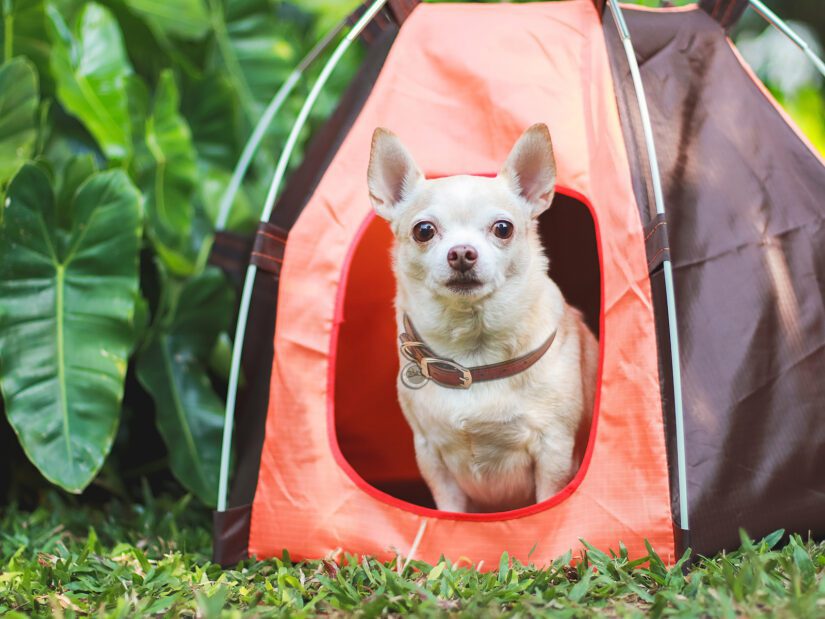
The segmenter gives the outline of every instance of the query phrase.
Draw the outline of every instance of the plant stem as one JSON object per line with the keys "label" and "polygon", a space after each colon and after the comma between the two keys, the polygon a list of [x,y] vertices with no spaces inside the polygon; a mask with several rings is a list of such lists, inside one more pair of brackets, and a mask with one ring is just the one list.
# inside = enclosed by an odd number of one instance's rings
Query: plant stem
{"label": "plant stem", "polygon": [[4,32],[4,43],[3,56],[1,64],[5,63],[11,59],[13,55],[13,32],[14,16],[11,4],[11,0],[3,0]]}
{"label": "plant stem", "polygon": [[69,463],[72,467],[72,448],[70,435],[67,388],[64,325],[64,310],[65,264],[61,263],[56,265],[56,328],[59,399],[62,416],[62,427],[66,450],[66,454],[69,459]]}
{"label": "plant stem", "polygon": [[226,26],[224,10],[219,0],[208,0],[208,6],[216,42],[228,72],[232,75],[238,87],[243,111],[249,125],[254,126],[257,115],[254,108],[254,97],[233,48]]}

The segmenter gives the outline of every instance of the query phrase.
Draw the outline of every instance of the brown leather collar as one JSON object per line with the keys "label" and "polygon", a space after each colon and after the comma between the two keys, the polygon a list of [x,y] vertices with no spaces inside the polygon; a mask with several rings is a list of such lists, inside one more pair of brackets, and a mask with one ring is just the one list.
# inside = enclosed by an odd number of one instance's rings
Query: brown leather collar
{"label": "brown leather collar", "polygon": [[556,336],[555,329],[540,347],[526,354],[511,360],[487,365],[466,368],[452,360],[439,357],[422,341],[408,316],[404,315],[403,320],[405,332],[400,335],[401,344],[400,349],[402,354],[412,362],[402,369],[402,382],[412,388],[423,386],[427,380],[431,380],[444,387],[468,389],[473,383],[508,378],[524,371],[536,363],[550,348]]}

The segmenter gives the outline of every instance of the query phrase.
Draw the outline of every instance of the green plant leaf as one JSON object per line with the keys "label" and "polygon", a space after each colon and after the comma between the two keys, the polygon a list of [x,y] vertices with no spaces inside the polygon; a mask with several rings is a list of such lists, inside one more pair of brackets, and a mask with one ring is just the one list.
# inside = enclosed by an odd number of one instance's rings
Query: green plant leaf
{"label": "green plant leaf", "polygon": [[20,57],[0,66],[0,189],[4,186],[32,154],[37,137],[37,113],[39,105],[37,75],[34,68],[27,59]]}
{"label": "green plant leaf", "polygon": [[206,369],[218,335],[227,327],[233,308],[232,294],[221,273],[215,269],[210,268],[186,281],[177,292],[170,315],[155,330],[154,334],[140,354],[137,363],[137,376],[142,385],[151,393],[156,405],[156,424],[168,448],[172,471],[185,487],[210,506],[216,504],[224,407],[211,385]]}
{"label": "green plant leaf", "polygon": [[301,0],[301,9],[316,14],[318,18],[315,27],[315,31],[318,37],[322,36],[332,28],[334,27],[336,23],[351,13],[359,5],[359,0]]}
{"label": "green plant leaf", "polygon": [[[311,23],[307,15],[296,8],[283,4],[273,7],[268,0],[209,0],[210,13],[215,27],[215,44],[210,60],[210,67],[220,70],[229,76],[241,102],[243,111],[250,126],[256,122],[265,105],[285,80],[300,59],[300,50],[307,44]],[[292,11],[291,19],[283,19],[286,11]]]}
{"label": "green plant leaf", "polygon": [[[201,167],[200,176],[202,180],[199,191],[205,211],[213,225],[217,220],[220,203],[231,179],[231,174],[223,169],[216,167],[205,165]],[[226,225],[227,230],[246,233],[253,232],[258,223],[260,214],[242,187],[235,196],[229,218]]]}
{"label": "green plant leaf", "polygon": [[233,168],[240,154],[238,139],[239,131],[239,112],[236,97],[231,83],[224,75],[213,72],[199,79],[185,81],[182,88],[181,110],[191,128],[194,142],[199,160],[228,169]]}
{"label": "green plant leaf", "polygon": [[[209,219],[210,227],[214,226],[221,200],[231,178],[230,170],[234,168],[240,153],[237,137],[238,133],[238,104],[230,82],[221,74],[209,74],[200,79],[185,80],[183,84],[181,110],[191,128],[198,161],[198,199]],[[236,195],[227,228],[238,231],[249,231],[257,224],[258,214],[245,190],[241,188]],[[268,165],[274,165],[271,159]]]}
{"label": "green plant leaf", "polygon": [[77,154],[68,159],[60,172],[55,184],[56,188],[58,219],[58,226],[65,228],[70,227],[71,215],[70,210],[73,196],[82,183],[98,170],[93,157],[88,154]]}
{"label": "green plant leaf", "polygon": [[[220,333],[210,354],[209,361],[209,368],[211,372],[225,382],[228,382],[231,368],[232,350],[232,341],[226,332]],[[239,386],[243,388],[243,376],[240,376]]]}
{"label": "green plant leaf", "polygon": [[822,120],[825,115],[825,98],[822,91],[813,86],[802,88],[793,98],[783,97],[779,98],[788,112],[804,133],[821,154],[825,155],[825,127]]}
{"label": "green plant leaf", "polygon": [[50,47],[47,32],[43,0],[3,0],[0,4],[0,50],[2,54],[0,62],[9,62],[13,57],[26,56],[31,60],[38,70],[41,83],[48,87],[44,90],[49,90],[50,82],[49,61]]}
{"label": "green plant leaf", "polygon": [[135,13],[142,17],[157,34],[185,39],[199,39],[206,35],[210,28],[210,21],[208,12],[202,0],[125,0],[128,7]]}
{"label": "green plant leaf", "polygon": [[145,90],[135,79],[130,86],[131,113],[135,143],[132,171],[138,185],[145,193],[149,234],[154,246],[168,268],[177,275],[189,275],[195,268],[195,256],[190,240],[194,210],[193,197],[197,180],[196,155],[188,125],[178,112],[179,94],[171,71],[167,70],[162,73],[150,110]]}
{"label": "green plant leaf", "polygon": [[39,153],[42,160],[47,161],[56,169],[62,168],[73,158],[81,154],[89,155],[93,158],[99,168],[105,165],[106,159],[95,140],[78,119],[70,115],[52,99],[46,100],[55,104],[50,106],[45,117],[41,119],[40,135],[38,140],[40,147]]}
{"label": "green plant leaf", "polygon": [[[126,52],[134,72],[142,77],[148,83],[156,83],[161,71],[170,67],[195,75],[200,74],[205,46],[196,42],[170,38],[159,28],[149,22],[141,13],[131,10],[125,0],[117,0],[103,3],[112,13],[120,27]],[[79,2],[84,3],[89,0],[47,0],[51,2]],[[62,8],[60,13],[66,16],[66,12]]]}
{"label": "green plant leaf", "polygon": [[[0,229],[0,382],[8,418],[28,456],[47,479],[72,492],[81,492],[97,474],[112,444],[118,423],[128,356],[134,342],[134,315],[138,286],[138,257],[141,229],[141,196],[123,171],[96,172],[78,187],[67,210],[57,206],[49,177],[35,165],[26,164],[9,185],[4,221]],[[71,214],[69,227],[58,227],[58,208]]]}
{"label": "green plant leaf", "polygon": [[126,54],[122,35],[117,22],[107,9],[95,3],[89,3],[80,11],[73,29],[69,28],[55,7],[49,4],[47,11],[50,22],[53,47],[51,62],[52,71],[57,83],[57,97],[63,107],[81,121],[95,139],[107,157],[117,160],[128,159],[132,150],[127,93],[127,83],[133,71]]}

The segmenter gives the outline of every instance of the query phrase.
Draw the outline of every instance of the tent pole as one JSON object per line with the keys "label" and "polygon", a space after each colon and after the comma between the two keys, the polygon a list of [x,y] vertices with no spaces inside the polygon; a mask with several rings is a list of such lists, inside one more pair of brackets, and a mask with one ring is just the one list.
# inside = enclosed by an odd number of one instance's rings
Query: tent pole
{"label": "tent pole", "polygon": [[348,22],[346,17],[337,24],[320,40],[313,47],[290,74],[271,100],[255,127],[245,145],[241,155],[234,169],[230,182],[222,196],[215,225],[217,231],[225,230],[234,200],[251,162],[266,132],[282,106],[297,84],[304,73],[327,48]]}
{"label": "tent pole", "polygon": [[310,92],[292,128],[278,162],[269,191],[264,211],[261,216],[261,222],[268,221],[275,204],[275,200],[285,175],[286,169],[300,133],[316,100],[327,81],[343,55],[364,29],[389,0],[376,0],[347,34],[338,45],[327,62]]}
{"label": "tent pole", "polygon": [[218,215],[215,222],[215,231],[221,231],[226,228],[234,200],[251,162],[266,132],[277,113],[298,82],[302,74],[297,69],[292,71],[268,105],[249,138],[235,167],[229,183],[221,198]]}
{"label": "tent pole", "polygon": [[760,0],[749,0],[750,6],[775,28],[781,32],[804,52],[824,78],[825,76],[825,62],[820,58],[816,54],[810,47],[787,23],[778,16]]}
{"label": "tent pole", "polygon": [[[665,258],[663,265],[669,335],[671,350],[671,367],[673,379],[677,458],[680,516],[679,527],[684,530],[689,530],[684,423],[679,344],[672,264],[669,258]],[[641,119],[651,177],[656,213],[661,215],[665,214],[663,194],[650,117],[636,56],[622,10],[616,0],[608,0],[614,21],[622,41],[629,65]]]}
{"label": "tent pole", "polygon": [[[299,134],[307,120],[310,112],[322,90],[343,55],[360,34],[389,0],[376,0],[355,24],[345,37],[341,40],[322,70],[305,101],[297,117],[279,158],[260,221],[267,222],[271,214],[292,153],[296,145]],[[217,509],[221,512],[226,511],[230,458],[234,417],[241,358],[252,291],[257,270],[255,264],[250,264],[247,268],[236,327],[226,404],[221,458]]]}

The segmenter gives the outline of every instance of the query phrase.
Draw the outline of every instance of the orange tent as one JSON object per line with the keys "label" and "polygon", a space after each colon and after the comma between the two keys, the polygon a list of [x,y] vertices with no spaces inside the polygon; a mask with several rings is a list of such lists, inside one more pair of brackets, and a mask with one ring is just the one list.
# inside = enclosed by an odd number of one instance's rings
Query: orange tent
{"label": "orange tent", "polygon": [[[397,553],[433,562],[443,556],[496,566],[502,552],[543,565],[585,540],[601,549],[625,544],[632,558],[646,555],[645,540],[671,562],[685,546],[680,536],[690,495],[681,495],[705,464],[694,458],[679,473],[673,409],[673,381],[665,306],[660,297],[663,264],[673,250],[677,284],[690,281],[696,238],[673,242],[673,221],[651,212],[644,168],[639,161],[637,110],[628,100],[629,74],[618,43],[604,32],[600,12],[589,0],[518,5],[423,5],[377,16],[364,69],[336,114],[322,131],[255,242],[251,261],[259,267],[246,346],[252,352],[245,371],[251,379],[244,405],[261,411],[239,420],[239,463],[230,506],[216,517],[216,557],[225,564],[248,554],[261,558],[280,555],[285,547],[294,558],[319,558],[339,550],[390,558]],[[391,234],[385,222],[374,218],[367,195],[366,171],[373,128],[383,125],[401,136],[427,175],[495,174],[520,132],[535,122],[547,123],[553,138],[558,168],[558,197],[540,224],[552,265],[551,273],[571,303],[581,308],[600,339],[600,372],[594,419],[584,463],[568,487],[548,501],[508,513],[459,514],[436,511],[415,465],[411,434],[397,405],[395,379],[399,364],[393,308],[394,284],[389,261]],[[679,38],[687,25],[726,54],[720,80],[746,80],[752,98],[756,86],[732,51],[722,26],[697,8],[664,11],[628,11],[630,26],[654,56],[660,42]],[[698,373],[685,368],[688,448],[702,441]],[[649,92],[656,139],[668,144],[667,99],[672,93]],[[801,141],[787,147],[805,155],[806,179],[825,187],[822,164]],[[690,156],[685,181],[720,193],[711,165],[693,180]],[[691,198],[680,195],[669,173],[664,189],[675,212],[685,214]],[[758,92],[766,125],[791,130],[772,104]],[[685,313],[680,333],[694,355],[697,317]],[[739,523],[724,522],[726,529],[699,549],[728,544]],[[680,152],[677,146],[661,155],[662,167],[672,173]],[[822,404],[821,388],[812,388],[808,396]],[[271,358],[271,373],[253,361]],[[699,485],[695,496],[707,500],[707,486]],[[709,139],[690,148],[711,150]],[[725,444],[712,453],[724,457]],[[821,309],[813,320],[824,323]]]}

